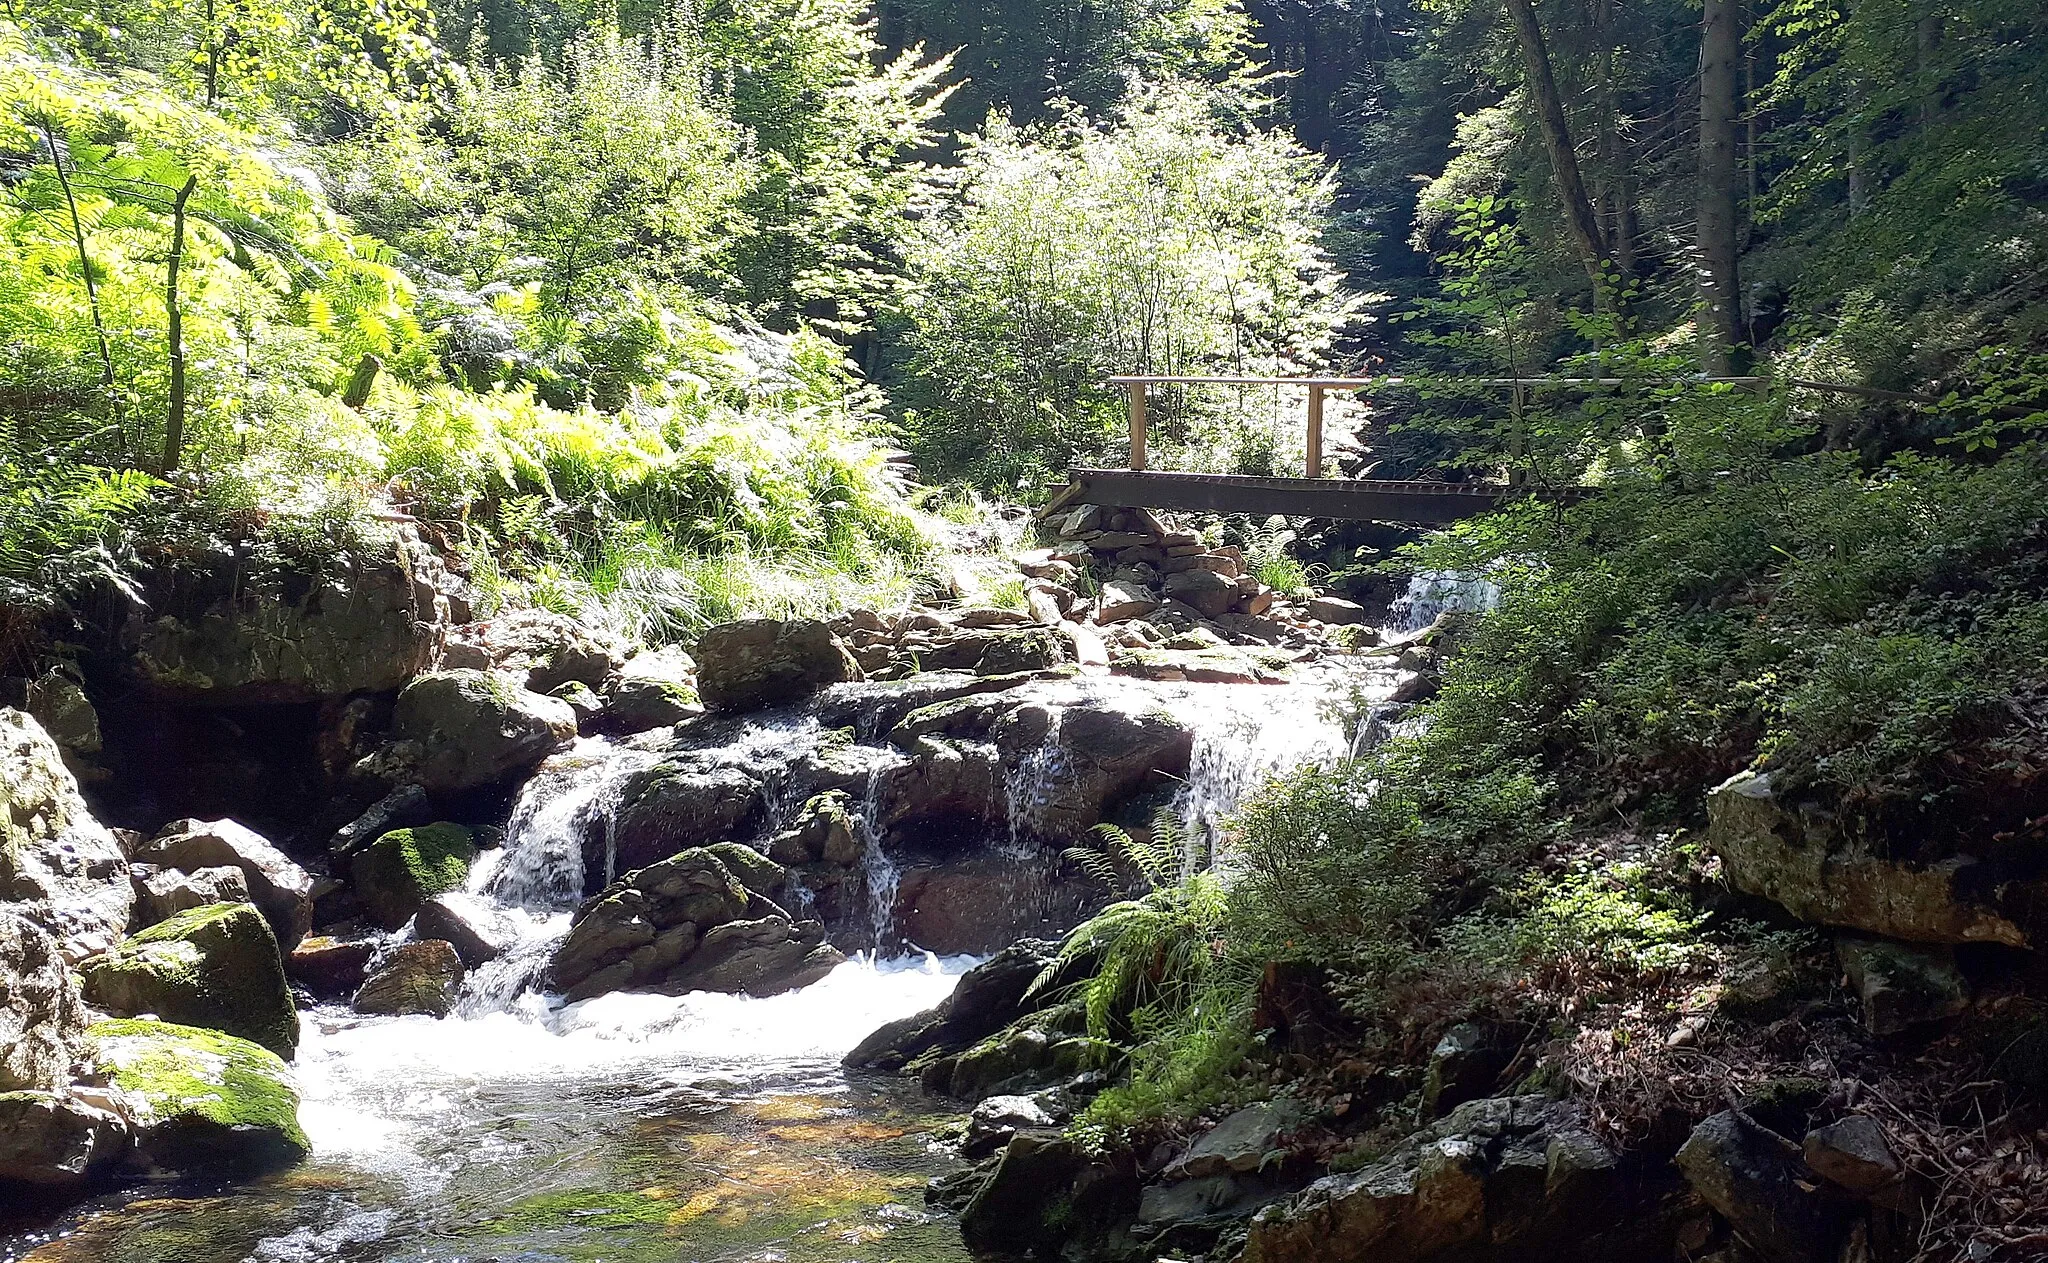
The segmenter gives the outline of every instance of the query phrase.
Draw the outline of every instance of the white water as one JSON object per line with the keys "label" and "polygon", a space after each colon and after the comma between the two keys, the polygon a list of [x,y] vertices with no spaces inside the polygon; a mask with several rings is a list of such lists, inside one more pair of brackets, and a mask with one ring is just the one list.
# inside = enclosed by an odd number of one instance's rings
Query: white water
{"label": "white water", "polygon": [[1424,571],[1412,576],[1407,591],[1391,604],[1388,631],[1397,634],[1419,631],[1430,626],[1445,612],[1456,610],[1488,610],[1498,604],[1500,591],[1497,585],[1482,577],[1452,572]]}

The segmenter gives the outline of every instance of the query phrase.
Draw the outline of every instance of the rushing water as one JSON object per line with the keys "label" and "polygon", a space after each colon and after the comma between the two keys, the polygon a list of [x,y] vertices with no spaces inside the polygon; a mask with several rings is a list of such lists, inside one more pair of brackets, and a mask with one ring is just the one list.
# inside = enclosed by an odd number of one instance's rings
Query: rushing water
{"label": "rushing water", "polygon": [[[313,1159],[289,1172],[234,1186],[153,1185],[111,1193],[35,1230],[0,1239],[0,1260],[91,1263],[380,1263],[387,1260],[832,1263],[964,1260],[955,1227],[924,1212],[923,1183],[956,1162],[930,1140],[935,1108],[901,1080],[847,1076],[837,1059],[875,1027],[938,1002],[971,959],[852,960],[806,990],[777,997],[610,995],[568,1006],[539,990],[546,962],[588,884],[585,840],[602,836],[606,882],[616,875],[611,823],[628,783],[662,756],[651,746],[588,740],[548,763],[524,789],[510,816],[505,846],[480,860],[461,898],[511,936],[511,949],[471,975],[453,1018],[365,1018],[335,1007],[306,1012],[296,1068]],[[1049,704],[1103,698],[1169,711],[1195,734],[1189,773],[1173,804],[1195,844],[1214,854],[1227,816],[1266,779],[1305,764],[1329,764],[1372,738],[1373,701],[1391,691],[1392,669],[1384,663],[1342,679],[1285,686],[1169,684],[1094,678],[1033,686]],[[823,738],[817,719],[801,714],[741,721],[712,757],[766,773],[772,823],[787,822],[798,805],[781,788],[790,760]],[[846,755],[866,763],[868,792],[859,812],[875,941],[887,941],[897,865],[884,850],[877,786],[902,755],[869,735]],[[1063,756],[1055,735],[1005,774],[1010,836],[988,842],[1016,847],[1057,789]],[[1424,626],[1444,608],[1488,603],[1490,586],[1425,575],[1396,606],[1394,631]]]}

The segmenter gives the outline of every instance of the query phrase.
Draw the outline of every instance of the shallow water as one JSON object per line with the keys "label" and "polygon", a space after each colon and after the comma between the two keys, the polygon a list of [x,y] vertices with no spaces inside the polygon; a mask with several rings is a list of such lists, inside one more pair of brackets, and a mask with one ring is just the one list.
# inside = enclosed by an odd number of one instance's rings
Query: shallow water
{"label": "shallow water", "polygon": [[50,1224],[4,1238],[0,1258],[70,1263],[307,1263],[430,1260],[515,1263],[758,1260],[779,1263],[947,1263],[967,1259],[952,1221],[926,1214],[921,1194],[927,1178],[957,1165],[928,1136],[946,1116],[900,1080],[844,1074],[837,1059],[878,1024],[936,1004],[971,961],[927,959],[876,966],[856,959],[805,991],[777,997],[614,995],[559,1009],[531,996],[521,1008],[477,1018],[362,1019],[337,1009],[308,1012],[297,1067],[314,1158],[294,1170],[236,1186],[140,1186],[102,1197]]}

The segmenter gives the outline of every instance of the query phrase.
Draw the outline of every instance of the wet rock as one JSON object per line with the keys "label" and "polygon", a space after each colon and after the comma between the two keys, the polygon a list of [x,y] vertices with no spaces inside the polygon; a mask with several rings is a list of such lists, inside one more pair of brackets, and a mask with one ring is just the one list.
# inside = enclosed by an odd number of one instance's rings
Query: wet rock
{"label": "wet rock", "polygon": [[1815,1172],[1840,1187],[1861,1197],[1877,1197],[1899,1184],[1904,1170],[1891,1149],[1881,1123],[1867,1115],[1850,1115],[1834,1123],[1810,1131],[1805,1137],[1801,1149],[1807,1165]]}
{"label": "wet rock", "polygon": [[1709,846],[1721,857],[1728,879],[1742,891],[1774,900],[1802,920],[1916,942],[1943,943],[1990,942],[2025,947],[2026,933],[1977,890],[1979,865],[1965,856],[1930,865],[1913,865],[1873,853],[1863,842],[1842,837],[1832,816],[1812,805],[1781,802],[1767,773],[1743,772],[1721,785],[1709,794]]}
{"label": "wet rock", "polygon": [[1962,1012],[1969,1004],[1968,985],[1956,965],[1954,949],[1946,945],[1917,945],[1844,933],[1836,939],[1836,950],[1852,990],[1861,1001],[1865,1024],[1875,1035],[1895,1034],[1920,1024],[1943,1020]]}
{"label": "wet rock", "polygon": [[1207,683],[1256,683],[1267,677],[1258,664],[1242,654],[1227,648],[1185,650],[1144,648],[1111,650],[1110,663],[1113,673],[1142,679]]}
{"label": "wet rock", "polygon": [[117,1016],[152,1015],[174,1023],[217,1030],[254,1042],[287,1059],[293,1055],[298,1037],[298,1016],[287,984],[278,943],[267,921],[251,903],[211,905],[190,910],[130,937],[111,950],[80,965],[86,999]]}
{"label": "wet rock", "polygon": [[80,1048],[86,1017],[75,976],[69,971],[58,941],[46,928],[22,915],[18,909],[0,904],[0,1092],[51,1089],[70,1081],[70,1070]]}
{"label": "wet rock", "polygon": [[95,1070],[121,1093],[135,1141],[130,1160],[146,1171],[173,1174],[243,1174],[289,1165],[305,1158],[310,1148],[297,1120],[298,1096],[284,1062],[262,1046],[219,1032],[148,1020],[112,1020],[90,1027]]}
{"label": "wet rock", "polygon": [[1146,1185],[1142,1191],[1137,1216],[1139,1223],[1152,1229],[1169,1228],[1182,1233],[1191,1228],[1209,1228],[1204,1241],[1251,1216],[1256,1211],[1298,1191],[1304,1181],[1279,1172],[1228,1174]]}
{"label": "wet rock", "polygon": [[1028,834],[1050,843],[1076,842],[1114,806],[1152,780],[1185,776],[1193,744],[1192,734],[1170,715],[1115,701],[1097,700],[1060,708],[1032,702],[1009,711],[994,727],[994,740],[1005,768],[1033,768],[1028,801],[1009,803],[1010,814]]}
{"label": "wet rock", "polygon": [[986,676],[1005,676],[1028,672],[1046,671],[1073,659],[1067,639],[1055,630],[1048,628],[1032,628],[995,634],[983,645],[973,665],[975,673]]}
{"label": "wet rock", "polygon": [[368,1014],[446,1016],[452,1011],[465,971],[455,946],[445,941],[428,939],[402,944],[376,964],[352,999],[355,1011]]}
{"label": "wet rock", "polygon": [[1536,1096],[1471,1101],[1368,1167],[1319,1179],[1296,1197],[1261,1210],[1252,1222],[1243,1255],[1245,1263],[1416,1263],[1428,1260],[1495,1263],[1552,1258],[1567,1246],[1584,1257],[1610,1259],[1669,1259],[1671,1242],[1638,1242],[1647,1222],[1613,1152],[1589,1131],[1575,1107]]}
{"label": "wet rock", "polygon": [[125,1151],[129,1137],[124,1119],[65,1094],[37,1091],[0,1092],[0,1188],[10,1182],[52,1189],[72,1189],[84,1184],[91,1175],[113,1164]]}
{"label": "wet rock", "polygon": [[566,702],[526,690],[509,674],[459,669],[423,676],[409,684],[398,697],[393,717],[394,744],[374,769],[394,780],[415,782],[432,791],[459,791],[497,784],[531,769],[573,740],[578,730],[575,713]]}
{"label": "wet rock", "polygon": [[628,735],[671,726],[705,713],[694,684],[694,663],[679,651],[642,653],[628,660],[600,691],[606,704],[599,721],[604,730]]}
{"label": "wet rock", "polygon": [[790,829],[776,836],[770,843],[769,858],[781,864],[794,865],[822,863],[843,867],[858,862],[864,851],[852,813],[850,796],[840,791],[829,791],[807,799]]}
{"label": "wet rock", "polygon": [[959,1214],[964,1243],[977,1255],[1055,1257],[1066,1241],[1085,1238],[1135,1214],[1140,1189],[1134,1172],[1125,1164],[1093,1158],[1074,1141],[1020,1132],[1010,1140],[992,1174]]}
{"label": "wet rock", "polygon": [[1322,623],[1332,625],[1363,625],[1369,621],[1370,615],[1362,605],[1339,597],[1323,595],[1310,598],[1307,604],[1306,611],[1309,618]]}
{"label": "wet rock", "polygon": [[1007,1095],[987,1098],[976,1105],[970,1115],[961,1150],[963,1157],[978,1158],[1006,1146],[1014,1135],[1023,1130],[1041,1130],[1055,1127],[1057,1119],[1035,1097],[1021,1095]]}
{"label": "wet rock", "polygon": [[698,690],[705,707],[712,711],[744,711],[808,696],[832,684],[863,678],[859,666],[825,624],[811,620],[747,620],[708,628],[699,639],[695,654],[698,667]]}
{"label": "wet rock", "polygon": [[1039,1006],[1026,1001],[1026,994],[1057,955],[1054,944],[1038,940],[1027,940],[1011,945],[963,975],[951,994],[934,1008],[884,1025],[866,1037],[842,1059],[849,1068],[895,1070],[932,1050],[961,1050],[991,1035]]}
{"label": "wet rock", "polygon": [[824,928],[814,922],[796,921],[746,886],[713,849],[693,848],[629,874],[577,909],[570,931],[550,962],[549,979],[573,1001],[617,990],[657,989],[675,992],[697,989],[770,995],[815,980],[844,959],[824,944]]}
{"label": "wet rock", "polygon": [[336,999],[349,997],[363,984],[369,966],[379,947],[379,940],[364,938],[351,939],[325,935],[303,938],[286,959],[287,975],[319,998]]}
{"label": "wet rock", "polygon": [[549,695],[567,703],[576,717],[580,731],[591,729],[603,708],[603,702],[591,688],[579,681],[572,681],[549,691]]}
{"label": "wet rock", "polygon": [[1059,885],[1050,857],[985,853],[929,864],[906,864],[900,871],[891,920],[898,937],[921,948],[943,955],[970,954],[985,955],[1027,936],[1061,933],[1086,915],[1091,893],[1082,887]]}
{"label": "wet rock", "polygon": [[783,866],[750,847],[739,843],[723,842],[704,848],[723,863],[747,890],[765,899],[776,899],[786,882],[787,874]]}
{"label": "wet rock", "polygon": [[57,746],[34,719],[20,710],[0,709],[0,897],[16,905],[13,910],[42,926],[55,938],[65,959],[73,963],[113,945],[127,929],[134,897],[127,859],[113,835],[91,815]]}
{"label": "wet rock", "polygon": [[239,869],[246,883],[250,900],[262,911],[281,944],[289,949],[310,929],[313,912],[314,877],[259,834],[230,819],[206,821],[188,819],[175,822],[136,850],[135,861],[192,872],[225,865]]}
{"label": "wet rock", "polygon": [[445,941],[452,944],[465,968],[474,969],[498,957],[518,939],[518,929],[510,919],[490,904],[463,891],[455,890],[423,900],[414,918],[414,931],[421,939]]}
{"label": "wet rock", "polygon": [[1701,1122],[1675,1156],[1675,1163],[1701,1199],[1725,1218],[1743,1241],[1769,1263],[1801,1263],[1832,1258],[1846,1225],[1841,1210],[1801,1186],[1804,1174],[1798,1149],[1734,1111],[1724,1111]]}
{"label": "wet rock", "polygon": [[190,873],[176,869],[155,869],[146,865],[134,865],[131,870],[136,892],[135,923],[139,926],[153,925],[186,910],[213,904],[250,902],[250,894],[246,879],[239,868],[227,866],[202,868]]}
{"label": "wet rock", "polygon": [[[684,756],[657,766],[635,778],[625,791],[612,834],[614,870],[627,871],[655,864],[681,851],[722,841],[750,830],[765,806],[760,783],[743,771]],[[602,873],[602,856],[587,856],[598,860],[591,870]]]}
{"label": "wet rock", "polygon": [[1164,584],[1164,592],[1168,597],[1185,603],[1205,617],[1212,618],[1230,611],[1240,598],[1235,578],[1207,569],[1190,569],[1168,576]]}
{"label": "wet rock", "polygon": [[846,960],[844,955],[824,942],[824,928],[816,922],[795,922],[779,912],[760,918],[728,922],[705,931],[692,952],[663,978],[663,989],[677,993],[699,990],[758,996],[774,995],[801,988],[820,979]]}
{"label": "wet rock", "polygon": [[460,825],[445,822],[388,832],[353,856],[350,872],[359,898],[378,924],[389,930],[398,929],[413,917],[425,899],[460,889],[477,852],[472,833]]}
{"label": "wet rock", "polygon": [[399,538],[384,559],[359,559],[347,568],[323,576],[283,576],[259,581],[253,590],[245,580],[205,610],[189,617],[165,616],[138,622],[131,634],[130,674],[147,694],[166,700],[232,704],[303,702],[362,693],[390,692],[436,663],[446,637],[451,608],[445,589],[452,586],[437,557],[415,538]]}
{"label": "wet rock", "polygon": [[333,834],[329,843],[329,851],[338,856],[347,856],[391,830],[429,823],[433,819],[431,799],[426,790],[417,784],[405,784],[391,791],[356,818]]}
{"label": "wet rock", "polygon": [[1201,1177],[1255,1172],[1266,1166],[1286,1136],[1302,1127],[1309,1120],[1310,1112],[1302,1103],[1285,1097],[1237,1110],[1200,1138],[1167,1173],[1174,1178]]}
{"label": "wet rock", "polygon": [[535,693],[550,694],[569,683],[580,683],[595,691],[625,662],[624,646],[615,639],[594,630],[565,615],[535,608],[510,611],[480,623],[463,626],[454,635],[478,646],[490,668],[521,676],[525,688]]}

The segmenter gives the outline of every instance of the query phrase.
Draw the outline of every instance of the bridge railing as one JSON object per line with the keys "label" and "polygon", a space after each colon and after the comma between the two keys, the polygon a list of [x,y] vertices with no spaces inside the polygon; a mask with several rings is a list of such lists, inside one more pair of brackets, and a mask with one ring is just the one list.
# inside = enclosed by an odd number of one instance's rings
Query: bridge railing
{"label": "bridge railing", "polygon": [[[1469,386],[1513,389],[1516,393],[1548,388],[1605,389],[1653,384],[1726,384],[1754,388],[1767,387],[1772,380],[1764,377],[1704,376],[1648,381],[1630,378],[1420,378],[1391,375],[1366,377],[1308,376],[1148,375],[1108,377],[1107,384],[1127,390],[1129,399],[1129,469],[1144,472],[1148,467],[1148,406],[1151,387],[1166,385],[1221,385],[1294,387],[1307,390],[1305,474],[1310,480],[1322,478],[1325,398],[1329,390],[1358,392],[1434,386]],[[1804,381],[1787,381],[1788,386],[1922,402],[1931,401],[1863,388]]]}

